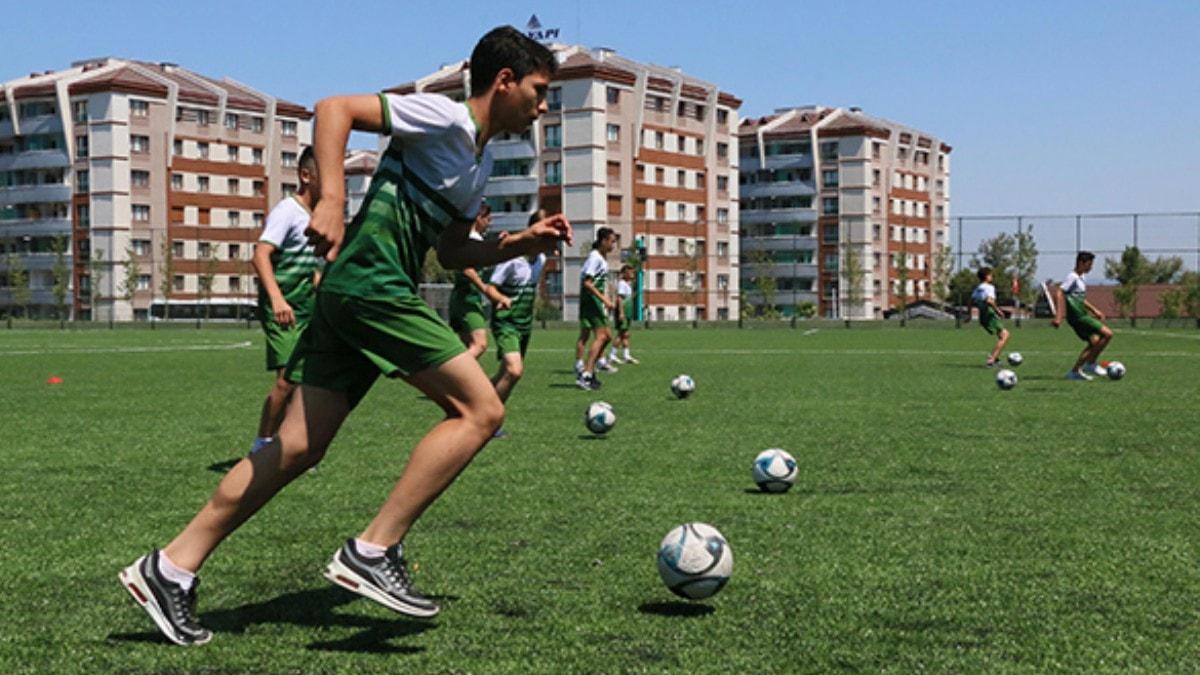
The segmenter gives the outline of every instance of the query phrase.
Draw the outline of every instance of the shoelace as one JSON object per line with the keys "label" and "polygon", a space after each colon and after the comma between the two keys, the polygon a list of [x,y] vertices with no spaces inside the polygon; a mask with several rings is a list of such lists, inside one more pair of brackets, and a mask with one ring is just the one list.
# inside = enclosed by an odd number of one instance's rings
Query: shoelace
{"label": "shoelace", "polygon": [[410,582],[405,563],[403,558],[394,554],[391,550],[385,556],[384,570],[390,584],[397,587],[406,592],[410,591]]}
{"label": "shoelace", "polygon": [[193,629],[198,627],[194,614],[197,597],[195,585],[187,592],[180,587],[172,583],[168,588],[172,598],[171,609],[178,624]]}

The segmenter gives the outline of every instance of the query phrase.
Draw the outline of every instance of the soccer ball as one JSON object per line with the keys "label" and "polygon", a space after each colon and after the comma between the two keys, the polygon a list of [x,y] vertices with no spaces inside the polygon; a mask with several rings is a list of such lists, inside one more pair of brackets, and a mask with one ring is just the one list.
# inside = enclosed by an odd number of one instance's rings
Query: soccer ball
{"label": "soccer ball", "polygon": [[1009,390],[1015,387],[1018,381],[1017,376],[1014,371],[1007,369],[1003,369],[996,374],[996,384],[1003,390]]}
{"label": "soccer ball", "polygon": [[774,448],[765,450],[757,455],[754,461],[752,469],[752,476],[754,481],[763,492],[785,492],[792,487],[797,473],[797,463],[791,455],[781,449]]}
{"label": "soccer ball", "polygon": [[684,399],[691,395],[695,388],[695,384],[692,378],[684,373],[671,380],[671,390],[674,396],[679,399]]}
{"label": "soccer ball", "polygon": [[1110,361],[1105,367],[1109,378],[1114,381],[1122,379],[1126,373],[1126,368],[1121,362],[1115,361]]}
{"label": "soccer ball", "polygon": [[612,407],[608,402],[598,401],[590,404],[586,410],[584,419],[586,427],[594,434],[604,434],[612,429],[616,422],[616,417]]}
{"label": "soccer ball", "polygon": [[660,576],[669,590],[681,597],[694,600],[707,598],[717,593],[727,582],[732,572],[733,558],[731,548],[719,531],[709,525],[701,523],[688,523],[672,529],[663,539],[658,550],[657,565]]}
{"label": "soccer ball", "polygon": [[1010,366],[1015,367],[1013,368],[1020,366],[1023,362],[1023,356],[1018,352],[1012,352],[1007,355],[1007,360]]}

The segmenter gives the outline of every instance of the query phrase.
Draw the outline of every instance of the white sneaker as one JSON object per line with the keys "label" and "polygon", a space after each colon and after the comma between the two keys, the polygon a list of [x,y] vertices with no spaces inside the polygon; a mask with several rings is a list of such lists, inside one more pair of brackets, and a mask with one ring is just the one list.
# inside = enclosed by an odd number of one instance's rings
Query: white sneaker
{"label": "white sneaker", "polygon": [[598,370],[610,373],[614,373],[618,372],[618,368],[610,363],[606,362],[605,363],[596,365]]}
{"label": "white sneaker", "polygon": [[631,355],[625,357],[624,362],[628,364],[632,364],[636,365],[640,363],[640,361]]}
{"label": "white sneaker", "polygon": [[1093,362],[1084,365],[1083,370],[1084,373],[1098,377],[1107,377],[1107,372],[1105,368]]}
{"label": "white sneaker", "polygon": [[1091,381],[1093,377],[1083,372],[1077,370],[1073,370],[1068,372],[1066,379],[1076,381]]}
{"label": "white sneaker", "polygon": [[611,355],[609,358],[609,362],[614,363],[621,363],[623,362],[621,358],[619,356],[615,355]]}

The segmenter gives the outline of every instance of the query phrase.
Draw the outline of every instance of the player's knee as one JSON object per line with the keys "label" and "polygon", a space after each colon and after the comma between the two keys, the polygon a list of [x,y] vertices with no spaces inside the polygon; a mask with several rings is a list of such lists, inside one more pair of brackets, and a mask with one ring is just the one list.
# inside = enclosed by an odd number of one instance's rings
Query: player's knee
{"label": "player's knee", "polygon": [[510,378],[515,381],[520,379],[523,375],[524,370],[523,363],[517,362],[505,363],[505,368]]}
{"label": "player's knee", "polygon": [[281,377],[276,380],[272,393],[272,396],[281,401],[287,401],[298,385]]}
{"label": "player's knee", "polygon": [[504,403],[495,394],[478,403],[473,409],[472,415],[477,425],[489,435],[502,426],[506,414]]}
{"label": "player's knee", "polygon": [[1103,326],[1100,332],[1102,339],[1106,342],[1112,339],[1113,335],[1114,335],[1111,329],[1107,326]]}

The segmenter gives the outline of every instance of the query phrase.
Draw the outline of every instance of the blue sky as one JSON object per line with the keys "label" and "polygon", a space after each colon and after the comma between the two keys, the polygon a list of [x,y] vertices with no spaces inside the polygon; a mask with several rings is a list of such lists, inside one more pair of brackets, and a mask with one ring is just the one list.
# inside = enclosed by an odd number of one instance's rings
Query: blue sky
{"label": "blue sky", "polygon": [[128,3],[54,3],[52,18],[38,2],[10,3],[0,24],[1,78],[8,79],[36,70],[60,68],[81,57],[111,55],[173,61],[209,75],[228,76],[307,106],[326,94],[372,91],[425,74],[442,63],[464,57],[480,34],[501,22],[521,26],[535,12],[546,26],[560,27],[564,42],[609,46],[627,57],[681,68],[743,98],[742,116],[758,115],[792,104],[851,105],[934,133],[953,144],[952,215],[1014,213],[1200,210],[1200,137],[1195,120],[1200,106],[1199,2],[896,2],[627,2],[372,2],[232,2],[209,0],[196,3]]}

